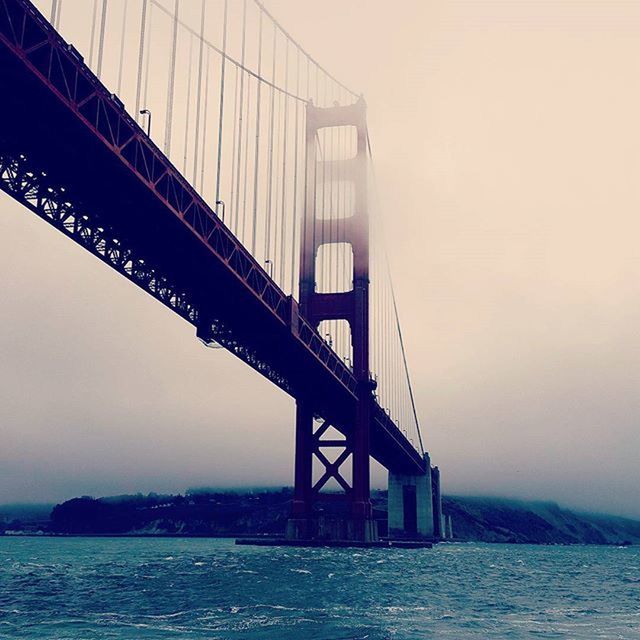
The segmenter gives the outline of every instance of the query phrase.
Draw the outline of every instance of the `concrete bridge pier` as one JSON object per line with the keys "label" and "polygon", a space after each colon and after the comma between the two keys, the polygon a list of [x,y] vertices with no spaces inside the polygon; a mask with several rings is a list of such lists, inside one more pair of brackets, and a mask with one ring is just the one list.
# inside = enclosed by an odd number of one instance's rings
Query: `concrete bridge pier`
{"label": "concrete bridge pier", "polygon": [[425,452],[424,456],[427,472],[422,475],[411,475],[397,474],[390,471],[388,478],[388,534],[390,538],[439,540],[441,536],[441,498],[439,492],[439,470],[431,467],[429,454]]}
{"label": "concrete bridge pier", "polygon": [[445,531],[443,521],[441,486],[440,472],[438,467],[432,467],[431,470],[432,494],[432,504],[434,528],[434,540],[442,540],[445,536]]}

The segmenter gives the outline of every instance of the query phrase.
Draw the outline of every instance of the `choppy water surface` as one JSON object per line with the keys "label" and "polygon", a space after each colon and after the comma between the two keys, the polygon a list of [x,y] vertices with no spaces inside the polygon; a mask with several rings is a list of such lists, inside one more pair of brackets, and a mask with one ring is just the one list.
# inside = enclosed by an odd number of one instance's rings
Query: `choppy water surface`
{"label": "choppy water surface", "polygon": [[128,639],[234,639],[256,638],[267,640],[331,639],[409,640],[427,638],[640,638],[640,548],[511,546],[505,545],[442,545],[432,550],[374,550],[235,547],[232,541],[195,539],[11,538],[0,538],[0,639],[49,638],[57,640]]}

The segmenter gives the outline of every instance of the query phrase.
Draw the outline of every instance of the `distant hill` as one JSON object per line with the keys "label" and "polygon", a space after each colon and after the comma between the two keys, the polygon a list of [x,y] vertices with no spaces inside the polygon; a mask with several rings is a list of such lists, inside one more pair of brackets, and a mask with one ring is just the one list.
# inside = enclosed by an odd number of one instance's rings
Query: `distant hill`
{"label": "distant hill", "polygon": [[552,502],[532,502],[497,498],[446,496],[443,500],[443,511],[452,517],[454,537],[460,540],[520,543],[572,543],[601,544],[640,543],[640,521],[613,516],[576,513],[560,507]]}
{"label": "distant hill", "polygon": [[5,530],[39,529],[43,529],[49,526],[50,516],[54,504],[31,504],[15,503],[13,504],[0,505],[0,533]]}
{"label": "distant hill", "polygon": [[51,513],[50,531],[61,533],[86,534],[157,534],[217,536],[252,533],[278,534],[284,532],[292,493],[289,488],[281,491],[262,491],[247,493],[224,492],[210,493],[202,492],[173,496],[152,494],[95,499],[91,498],[75,498],[55,507]]}
{"label": "distant hill", "polygon": [[[292,499],[292,489],[286,488],[281,490],[259,489],[251,491],[217,491],[213,489],[192,490],[185,495],[138,494],[99,498],[83,497],[69,500],[52,508],[48,505],[0,505],[0,534],[17,530],[55,534],[96,535],[154,535],[225,536],[258,534],[279,535],[284,533]],[[575,513],[552,502],[536,502],[484,497],[445,496],[443,500],[444,513],[452,517],[454,540],[464,541],[557,544],[640,544],[640,521],[605,515]],[[374,510],[382,533],[386,531],[386,491],[373,493]]]}

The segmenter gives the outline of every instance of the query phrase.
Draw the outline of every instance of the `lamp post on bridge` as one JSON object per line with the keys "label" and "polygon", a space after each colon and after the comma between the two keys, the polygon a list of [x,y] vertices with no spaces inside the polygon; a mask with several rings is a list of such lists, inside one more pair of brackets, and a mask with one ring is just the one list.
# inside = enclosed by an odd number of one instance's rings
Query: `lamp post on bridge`
{"label": "lamp post on bridge", "polygon": [[147,136],[150,137],[151,128],[152,116],[151,111],[146,108],[139,111],[140,115],[147,115]]}

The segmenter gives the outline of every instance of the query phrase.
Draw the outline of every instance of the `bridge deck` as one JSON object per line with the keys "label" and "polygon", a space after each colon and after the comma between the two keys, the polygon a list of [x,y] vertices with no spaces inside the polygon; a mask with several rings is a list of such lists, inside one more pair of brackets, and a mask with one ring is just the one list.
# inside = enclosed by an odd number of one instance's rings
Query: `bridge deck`
{"label": "bridge deck", "polygon": [[[344,434],[349,432],[355,408],[355,377],[303,317],[298,314],[296,302],[283,292],[201,198],[84,63],[81,56],[64,41],[28,0],[0,0],[0,188],[18,200],[193,324],[211,326],[214,338],[292,396],[306,395]],[[424,471],[424,464],[418,452],[380,407],[375,408],[371,442],[373,456],[387,468],[408,472]]]}

